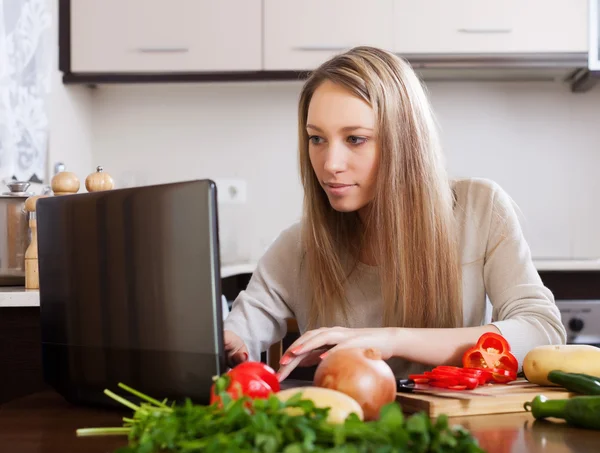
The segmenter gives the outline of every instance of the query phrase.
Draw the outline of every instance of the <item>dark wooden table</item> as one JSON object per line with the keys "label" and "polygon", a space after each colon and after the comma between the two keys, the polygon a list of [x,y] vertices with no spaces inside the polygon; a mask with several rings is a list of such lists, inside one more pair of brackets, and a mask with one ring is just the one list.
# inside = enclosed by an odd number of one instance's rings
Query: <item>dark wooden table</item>
{"label": "dark wooden table", "polygon": [[[0,406],[0,451],[9,453],[111,453],[119,447],[126,445],[126,439],[122,437],[77,437],[75,433],[76,428],[111,426],[121,426],[121,417],[132,413],[92,408],[72,406],[54,392],[43,392],[20,398]],[[588,453],[600,451],[600,431],[594,431],[571,428],[562,423],[554,423],[534,420],[529,413],[509,414],[452,418],[453,423],[462,425],[469,429],[488,453],[554,452],[561,453]]]}

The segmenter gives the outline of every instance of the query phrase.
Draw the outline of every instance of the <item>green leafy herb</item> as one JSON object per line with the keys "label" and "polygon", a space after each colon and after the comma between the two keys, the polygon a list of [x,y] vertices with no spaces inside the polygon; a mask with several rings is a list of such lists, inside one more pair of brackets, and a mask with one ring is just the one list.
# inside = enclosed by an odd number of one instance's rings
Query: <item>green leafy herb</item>
{"label": "green leafy herb", "polygon": [[[228,384],[219,377],[214,388],[221,389],[221,403],[208,406],[194,404],[188,399],[182,405],[168,404],[166,400],[161,402],[119,383],[119,386],[142,400],[138,406],[106,389],[105,394],[135,411],[132,418],[123,418],[124,426],[113,428],[89,428],[77,430],[78,436],[101,435],[128,435],[128,446],[120,449],[114,453],[221,453],[226,452],[295,453],[318,452],[351,453],[406,453],[411,452],[434,453],[485,453],[465,428],[449,426],[447,416],[440,416],[434,424],[424,413],[417,413],[405,418],[398,403],[391,403],[383,407],[379,420],[363,422],[353,413],[341,424],[332,424],[327,421],[328,408],[318,408],[310,399],[302,399],[300,393],[284,402],[280,400],[273,394],[267,399],[252,399],[245,397],[234,400],[224,391]],[[289,408],[297,408],[291,413]]]}

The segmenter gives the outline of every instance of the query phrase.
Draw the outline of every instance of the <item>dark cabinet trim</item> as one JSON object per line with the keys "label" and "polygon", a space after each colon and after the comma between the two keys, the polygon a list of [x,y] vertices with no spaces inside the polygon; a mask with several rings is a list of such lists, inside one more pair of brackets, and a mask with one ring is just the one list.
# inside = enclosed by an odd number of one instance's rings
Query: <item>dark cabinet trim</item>
{"label": "dark cabinet trim", "polygon": [[66,74],[71,74],[71,0],[59,0],[58,23],[58,35],[59,55],[58,59],[59,65],[59,70]]}
{"label": "dark cabinet trim", "polygon": [[238,71],[234,72],[213,72],[191,73],[103,73],[75,73],[65,72],[63,76],[63,84],[93,84],[100,83],[104,84],[119,83],[147,83],[170,82],[216,82],[253,81],[268,81],[303,80],[309,75],[309,71],[305,72],[299,71]]}

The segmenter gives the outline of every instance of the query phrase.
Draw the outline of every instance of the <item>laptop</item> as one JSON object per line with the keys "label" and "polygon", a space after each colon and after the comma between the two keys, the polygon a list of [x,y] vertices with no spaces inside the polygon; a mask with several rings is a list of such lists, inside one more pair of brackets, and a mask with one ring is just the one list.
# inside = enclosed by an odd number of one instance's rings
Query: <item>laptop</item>
{"label": "laptop", "polygon": [[122,383],[159,400],[166,398],[178,401],[189,398],[200,404],[208,404],[213,376],[226,372],[226,355],[224,349],[216,185],[208,179],[44,198],[37,202],[37,217],[43,374],[45,381],[68,401],[76,404],[119,405],[103,393],[106,388],[136,401],[140,400],[119,389],[118,384]]}

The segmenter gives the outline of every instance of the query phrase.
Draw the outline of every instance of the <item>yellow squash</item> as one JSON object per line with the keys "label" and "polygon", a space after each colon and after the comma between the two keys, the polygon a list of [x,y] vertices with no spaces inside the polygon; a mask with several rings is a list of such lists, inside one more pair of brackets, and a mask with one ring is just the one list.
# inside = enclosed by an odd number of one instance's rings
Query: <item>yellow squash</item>
{"label": "yellow squash", "polygon": [[581,373],[590,375],[600,377],[600,348],[589,345],[546,345],[536,347],[528,352],[523,361],[523,371],[528,381],[540,385],[555,385],[548,380],[548,373],[553,370],[558,370],[573,373]]}
{"label": "yellow squash", "polygon": [[[282,401],[286,401],[290,398],[298,393],[302,393],[302,399],[309,399],[313,401],[318,408],[330,408],[328,415],[327,421],[331,423],[340,424],[352,413],[356,414],[360,420],[364,420],[364,413],[359,403],[349,396],[336,390],[310,386],[286,389],[274,394]],[[299,408],[287,408],[290,415],[303,413]]]}

